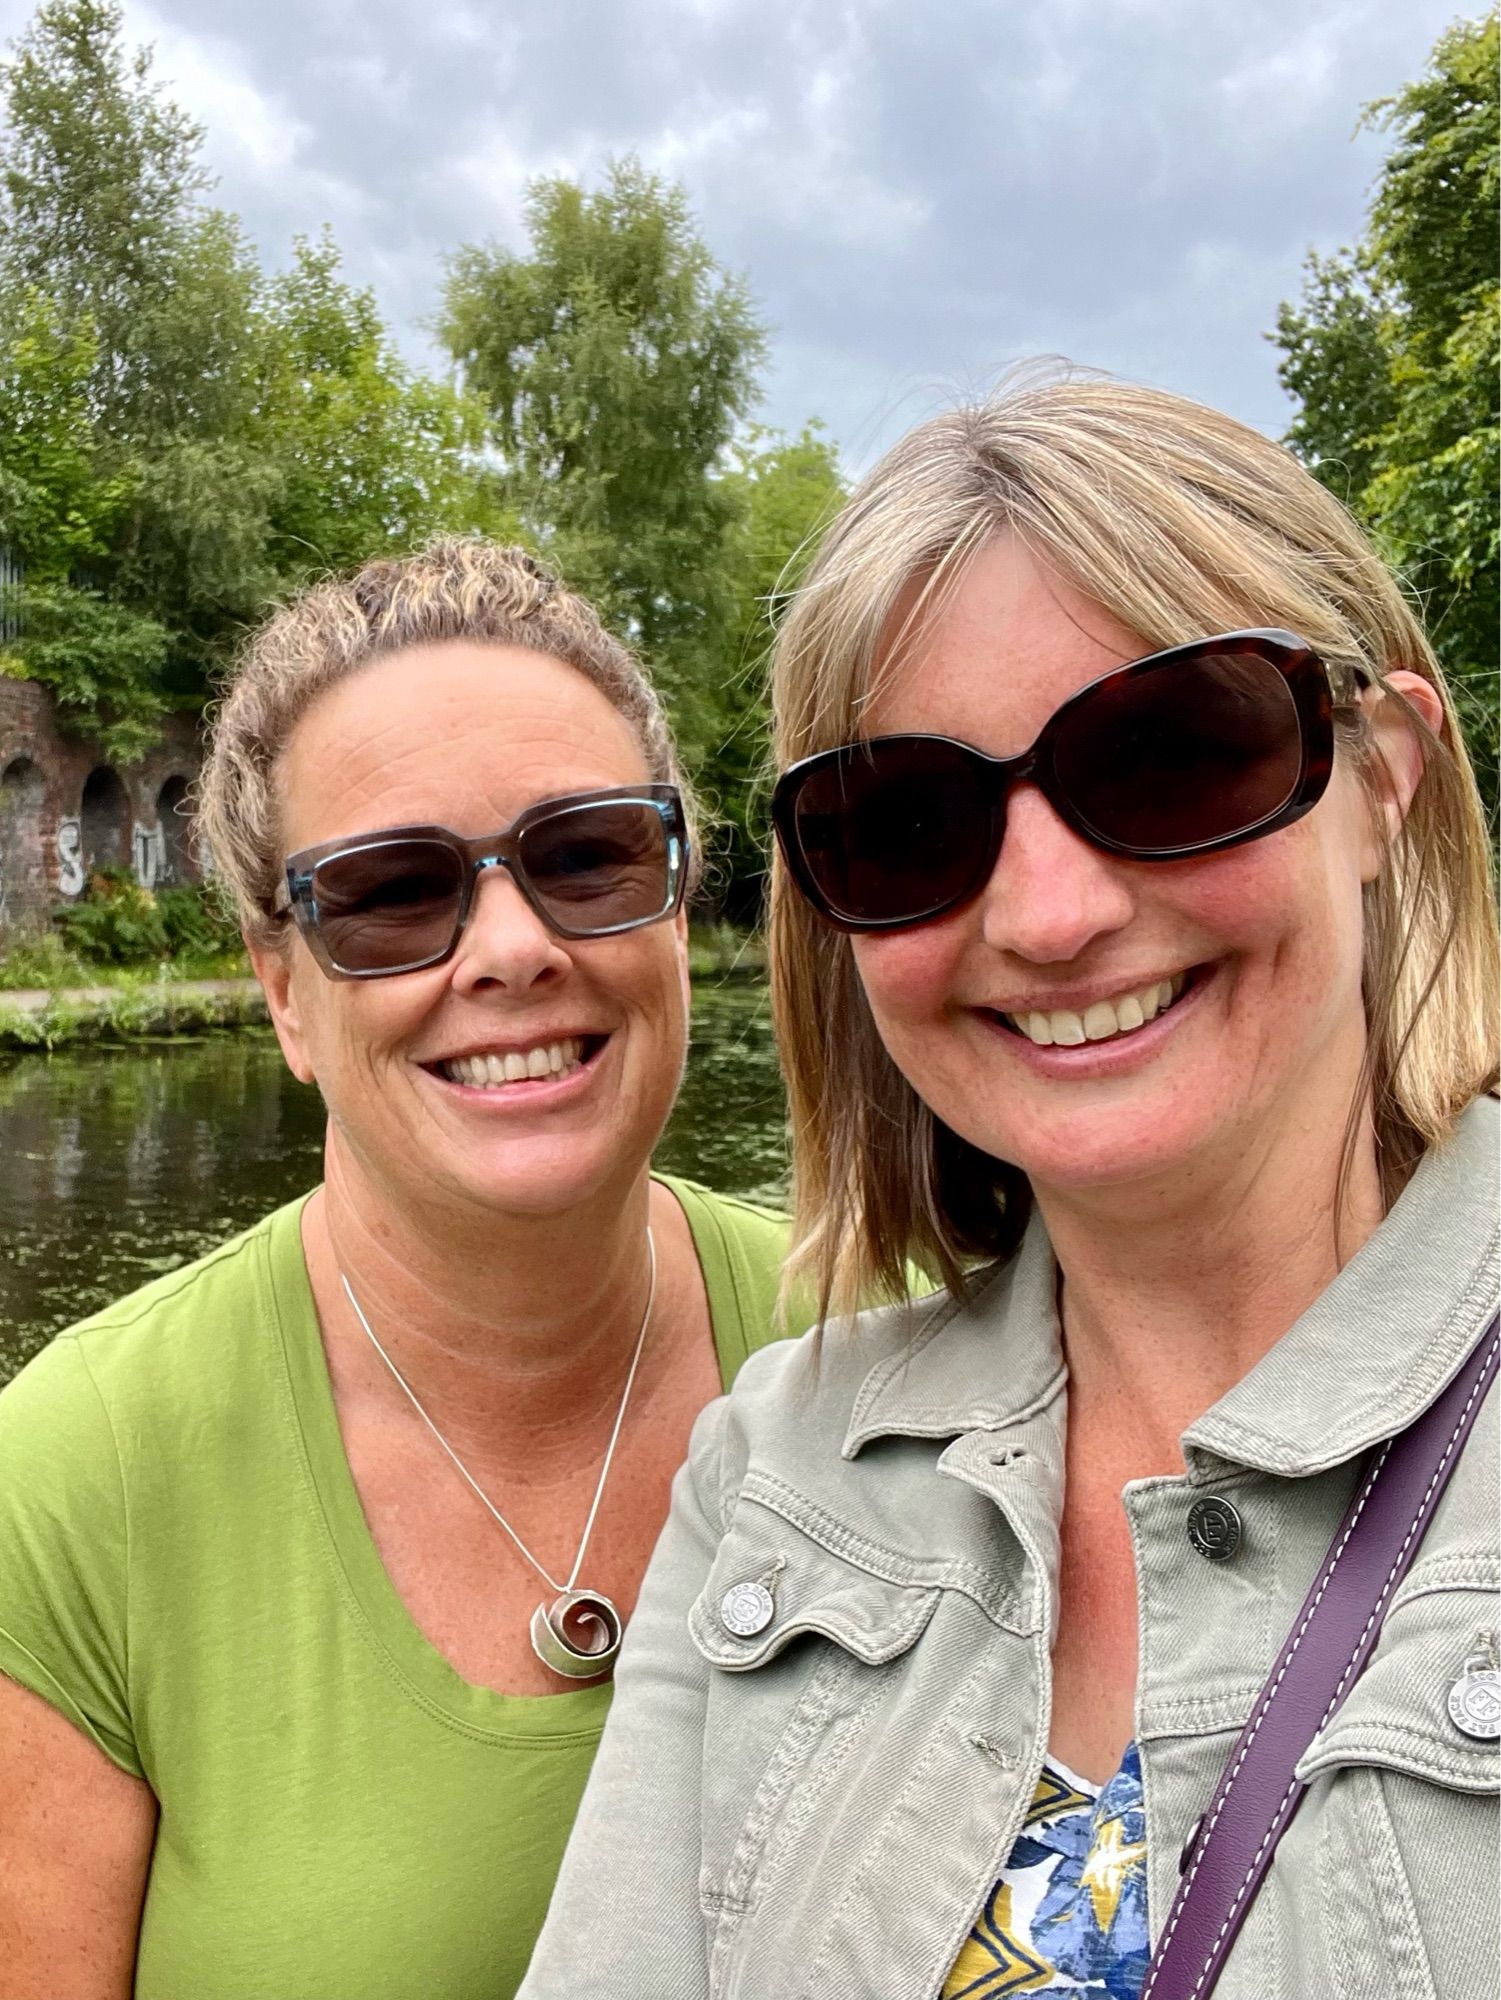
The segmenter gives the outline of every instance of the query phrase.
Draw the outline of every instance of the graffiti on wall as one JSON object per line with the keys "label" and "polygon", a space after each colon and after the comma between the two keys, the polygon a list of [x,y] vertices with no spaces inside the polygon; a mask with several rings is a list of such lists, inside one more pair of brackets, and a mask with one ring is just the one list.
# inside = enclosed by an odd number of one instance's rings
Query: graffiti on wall
{"label": "graffiti on wall", "polygon": [[64,818],[59,824],[56,839],[56,852],[59,864],[59,889],[62,896],[75,898],[82,893],[86,880],[82,857],[82,833],[80,820],[76,817]]}
{"label": "graffiti on wall", "polygon": [[133,829],[132,849],[134,872],[141,886],[150,892],[165,880],[167,872],[167,861],[164,828],[159,820],[148,827],[136,822]]}

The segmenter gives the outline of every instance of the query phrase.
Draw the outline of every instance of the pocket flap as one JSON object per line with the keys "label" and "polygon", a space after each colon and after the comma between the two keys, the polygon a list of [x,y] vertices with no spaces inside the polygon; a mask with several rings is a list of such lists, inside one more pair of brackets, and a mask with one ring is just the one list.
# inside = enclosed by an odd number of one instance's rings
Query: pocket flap
{"label": "pocket flap", "polygon": [[1474,1735],[1459,1725],[1450,1709],[1450,1695],[1479,1650],[1496,1643],[1501,1616],[1493,1558],[1444,1557],[1440,1564],[1414,1569],[1394,1601],[1370,1661],[1331,1721],[1316,1735],[1296,1770],[1302,1780],[1345,1765],[1377,1765],[1466,1792],[1485,1793],[1501,1790],[1501,1741]]}
{"label": "pocket flap", "polygon": [[[730,1671],[751,1670],[776,1657],[797,1636],[811,1633],[827,1638],[867,1665],[882,1665],[909,1649],[929,1622],[942,1590],[937,1584],[894,1581],[827,1547],[774,1507],[743,1492],[701,1594],[689,1613],[689,1630],[697,1649],[713,1666]],[[756,1622],[743,1616],[725,1622],[726,1598],[740,1586],[762,1583],[770,1594],[770,1615],[760,1631],[734,1631],[732,1623]]]}

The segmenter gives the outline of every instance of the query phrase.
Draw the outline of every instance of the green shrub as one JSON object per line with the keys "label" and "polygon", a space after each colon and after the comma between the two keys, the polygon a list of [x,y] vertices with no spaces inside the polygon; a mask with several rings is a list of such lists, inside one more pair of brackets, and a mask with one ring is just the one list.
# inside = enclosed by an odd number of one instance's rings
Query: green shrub
{"label": "green shrub", "polygon": [[165,887],[155,892],[155,899],[172,956],[199,959],[238,954],[243,948],[238,922],[211,883]]}
{"label": "green shrub", "polygon": [[92,874],[83,898],[54,912],[54,921],[68,946],[80,956],[108,965],[141,965],[169,958],[172,949],[158,900],[122,867],[106,867]]}

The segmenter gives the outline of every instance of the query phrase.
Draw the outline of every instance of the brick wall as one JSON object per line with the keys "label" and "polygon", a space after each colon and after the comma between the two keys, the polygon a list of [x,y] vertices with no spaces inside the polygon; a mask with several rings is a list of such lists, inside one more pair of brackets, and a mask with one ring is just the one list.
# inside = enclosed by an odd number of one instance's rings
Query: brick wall
{"label": "brick wall", "polygon": [[158,745],[138,764],[116,768],[96,745],[60,732],[49,694],[36,683],[0,676],[0,933],[40,923],[54,906],[83,892],[90,869],[110,862],[130,867],[147,886],[199,879],[200,871],[186,821],[177,810],[199,766],[196,729],[188,717],[169,717]]}

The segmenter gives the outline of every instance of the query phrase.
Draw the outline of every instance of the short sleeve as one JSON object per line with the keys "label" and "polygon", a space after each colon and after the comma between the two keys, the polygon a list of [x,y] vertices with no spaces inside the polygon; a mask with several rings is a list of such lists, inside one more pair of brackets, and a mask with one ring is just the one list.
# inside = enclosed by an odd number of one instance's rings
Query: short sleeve
{"label": "short sleeve", "polygon": [[120,1459],[109,1416],[77,1338],[66,1334],[55,1339],[0,1394],[0,1672],[44,1699],[91,1739],[115,1763],[133,1776],[144,1776],[132,1728],[127,1691],[128,1519]]}

